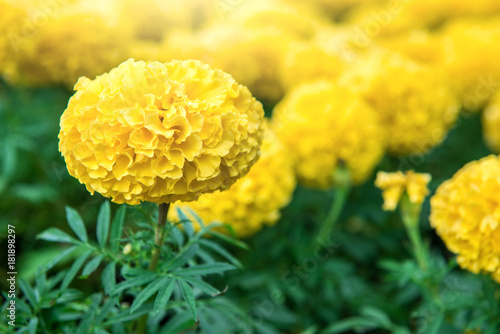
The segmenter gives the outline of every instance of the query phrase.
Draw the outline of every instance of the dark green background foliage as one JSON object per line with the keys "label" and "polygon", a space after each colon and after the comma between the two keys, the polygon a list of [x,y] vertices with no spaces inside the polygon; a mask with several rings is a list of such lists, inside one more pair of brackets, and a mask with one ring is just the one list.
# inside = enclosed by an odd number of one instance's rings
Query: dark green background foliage
{"label": "dark green background foliage", "polygon": [[[6,249],[7,224],[16,225],[18,285],[21,289],[17,323],[30,333],[57,332],[126,333],[131,327],[130,323],[155,309],[155,300],[178,277],[170,288],[172,293],[167,305],[147,322],[150,332],[175,333],[398,333],[464,333],[465,329],[481,329],[481,333],[499,333],[498,286],[488,277],[476,276],[461,270],[454,264],[453,257],[428,225],[429,205],[427,200],[422,211],[421,230],[431,250],[431,268],[426,272],[421,271],[412,258],[407,238],[398,214],[383,212],[380,191],[373,186],[374,178],[352,191],[332,237],[326,240],[317,240],[315,235],[334,198],[330,192],[315,191],[298,187],[291,204],[283,210],[281,219],[275,226],[266,228],[253,237],[244,240],[248,248],[216,237],[200,238],[185,224],[183,231],[171,226],[163,256],[166,260],[150,280],[138,283],[137,278],[149,275],[146,270],[154,233],[148,220],[155,220],[156,206],[128,207],[119,243],[103,245],[103,235],[95,233],[99,210],[104,200],[99,194],[91,196],[77,180],[69,176],[57,147],[58,123],[72,92],[54,88],[33,89],[13,88],[0,81],[0,249]],[[479,115],[463,115],[444,143],[423,157],[384,158],[377,169],[387,171],[412,169],[432,174],[431,192],[468,162],[490,154],[482,140]],[[82,216],[89,242],[76,242],[78,248],[44,273],[39,268],[69,247],[69,243],[48,242],[40,239],[62,239],[43,230],[57,228],[77,239],[79,224],[67,225],[65,206],[73,207]],[[178,276],[178,272],[195,265],[214,263],[192,276]],[[2,290],[6,288],[6,269],[0,270]],[[124,244],[131,244],[132,252],[126,256],[121,252]],[[117,286],[103,285],[102,277],[111,279]],[[112,204],[112,216],[116,216],[119,205]],[[81,268],[69,267],[80,259]],[[191,297],[196,299],[196,310],[190,302]],[[195,311],[199,324],[192,319]],[[105,232],[101,224],[96,231]],[[196,281],[202,277],[206,283]]]}

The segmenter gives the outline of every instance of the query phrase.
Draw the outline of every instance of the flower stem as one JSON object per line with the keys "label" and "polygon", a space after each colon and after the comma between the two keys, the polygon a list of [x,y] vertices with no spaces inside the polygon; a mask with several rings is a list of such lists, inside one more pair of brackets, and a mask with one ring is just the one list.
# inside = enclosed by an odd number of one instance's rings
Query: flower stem
{"label": "flower stem", "polygon": [[[164,232],[170,203],[164,203],[159,205],[158,223],[155,226],[155,234],[154,238],[155,246],[152,251],[152,257],[148,269],[152,271],[156,270],[161,252],[161,247],[163,246]],[[139,319],[137,326],[137,334],[146,334],[146,326],[148,317],[147,313]]]}
{"label": "flower stem", "polygon": [[408,236],[412,245],[413,254],[419,266],[423,271],[427,271],[428,267],[429,267],[427,250],[422,240],[419,228],[419,220],[421,208],[421,204],[411,203],[406,193],[401,200],[401,212],[402,220],[406,230]]}
{"label": "flower stem", "polygon": [[333,191],[334,197],[333,202],[327,215],[321,227],[317,236],[316,240],[329,240],[332,232],[344,207],[351,188],[351,177],[349,172],[346,167],[339,167],[335,172],[333,176],[335,187]]}
{"label": "flower stem", "polygon": [[158,222],[155,228],[155,247],[152,252],[152,258],[148,269],[152,271],[156,269],[161,251],[161,248],[163,244],[164,234],[165,225],[170,203],[164,203],[159,205],[159,209]]}

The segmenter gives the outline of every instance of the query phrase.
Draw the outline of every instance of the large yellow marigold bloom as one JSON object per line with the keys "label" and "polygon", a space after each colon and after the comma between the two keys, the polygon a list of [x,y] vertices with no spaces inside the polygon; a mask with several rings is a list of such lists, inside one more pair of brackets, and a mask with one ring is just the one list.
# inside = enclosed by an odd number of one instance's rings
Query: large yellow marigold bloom
{"label": "large yellow marigold bloom", "polygon": [[390,153],[398,155],[403,154],[423,154],[443,141],[450,127],[454,125],[459,111],[459,104],[455,95],[449,86],[450,82],[446,76],[435,68],[417,63],[398,54],[383,50],[375,49],[364,57],[360,57],[339,79],[341,83],[360,91],[367,101],[378,113],[388,138],[388,149]]}
{"label": "large yellow marigold bloom", "polygon": [[404,192],[408,194],[409,201],[414,204],[420,204],[424,202],[425,198],[429,193],[427,186],[431,179],[431,175],[426,173],[416,173],[411,170],[404,173],[399,171],[391,173],[383,172],[378,172],[375,184],[378,188],[382,190],[382,195],[384,200],[383,209],[387,211],[394,211],[399,203]]}
{"label": "large yellow marigold bloom", "polygon": [[468,112],[476,112],[482,109],[497,89],[500,75],[500,46],[496,41],[500,40],[500,17],[491,20],[473,19],[454,21],[445,27],[442,34],[443,55],[439,65],[449,72],[453,79],[450,83],[457,91],[463,106]]}
{"label": "large yellow marigold bloom", "polygon": [[483,272],[490,274],[496,281],[500,282],[500,158],[492,155],[466,165],[449,180],[440,185],[435,194],[431,199],[431,209],[430,222],[449,250],[457,254],[457,263],[463,268],[475,273]]}
{"label": "large yellow marigold bloom", "polygon": [[383,154],[385,143],[376,113],[363,101],[361,97],[350,90],[325,81],[300,85],[289,92],[285,97],[275,108],[273,114],[273,126],[278,136],[289,150],[291,158],[295,161],[295,168],[299,181],[308,186],[316,188],[325,189],[333,187],[333,173],[340,164],[345,164],[350,171],[355,182],[360,183],[366,179]]}
{"label": "large yellow marigold bloom", "polygon": [[[280,210],[290,202],[295,186],[295,178],[292,164],[287,151],[273,132],[266,130],[261,150],[261,156],[258,162],[253,166],[248,174],[239,180],[226,191],[202,195],[197,201],[187,204],[206,223],[217,221],[229,224],[239,237],[249,236],[260,230],[264,226],[273,224],[280,218]],[[175,207],[180,207],[189,217],[189,210],[185,210],[186,204],[178,203],[169,211],[170,219],[178,220]]]}
{"label": "large yellow marigold bloom", "polygon": [[490,148],[496,153],[500,153],[500,90],[494,96],[490,103],[485,110],[482,115],[483,134],[485,141]]}
{"label": "large yellow marigold bloom", "polygon": [[262,104],[254,99],[247,88],[238,84],[231,76],[198,61],[172,61],[168,63],[134,61],[130,59],[109,72],[92,80],[82,77],[75,86],[76,93],[70,100],[67,108],[61,118],[60,150],[66,161],[69,172],[83,183],[92,194],[96,191],[118,203],[138,204],[142,201],[163,203],[179,200],[189,201],[197,199],[201,194],[227,188],[248,171],[258,158],[263,132],[262,126],[263,114]]}

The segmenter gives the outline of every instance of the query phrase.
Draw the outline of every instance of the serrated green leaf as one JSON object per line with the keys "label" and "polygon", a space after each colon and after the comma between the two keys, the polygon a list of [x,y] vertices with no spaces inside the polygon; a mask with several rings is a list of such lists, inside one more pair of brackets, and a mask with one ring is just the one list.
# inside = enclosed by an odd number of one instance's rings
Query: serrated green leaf
{"label": "serrated green leaf", "polygon": [[94,330],[94,334],[110,334],[109,332],[100,328],[95,328]]}
{"label": "serrated green leaf", "polygon": [[185,239],[183,234],[178,228],[174,226],[171,231],[171,235],[179,248],[180,248],[184,245],[184,241]]}
{"label": "serrated green leaf", "polygon": [[173,290],[175,286],[175,279],[170,279],[166,284],[164,288],[160,290],[155,299],[153,310],[153,315],[157,314],[159,312],[164,309],[171,297]]}
{"label": "serrated green leaf", "polygon": [[212,296],[219,294],[220,292],[219,290],[207,283],[199,279],[193,278],[189,278],[185,277],[187,278],[182,278],[192,286]]}
{"label": "serrated green leaf", "polygon": [[240,261],[237,259],[226,250],[222,247],[216,243],[208,240],[200,240],[199,242],[203,245],[209,248],[229,261],[234,265],[241,269],[243,267]]}
{"label": "serrated green leaf", "polygon": [[225,263],[216,262],[216,263],[203,264],[181,269],[175,272],[176,275],[180,275],[185,276],[183,275],[196,276],[202,276],[210,274],[221,274],[226,271],[233,270],[236,268],[235,266]]}
{"label": "serrated green leaf", "polygon": [[118,304],[117,300],[113,298],[109,298],[104,304],[99,311],[99,313],[96,318],[94,322],[94,326],[96,326],[100,325],[111,311],[114,306]]}
{"label": "serrated green leaf", "polygon": [[116,276],[115,267],[116,263],[115,262],[111,262],[103,269],[101,277],[102,282],[105,293],[110,296],[114,294],[114,292],[116,284]]}
{"label": "serrated green leaf", "polygon": [[20,281],[19,279],[19,286],[24,295],[30,304],[35,308],[37,308],[38,304],[39,301],[35,292],[33,288],[25,281],[21,279]]}
{"label": "serrated green leaf", "polygon": [[81,217],[77,211],[72,208],[68,206],[66,208],[66,216],[68,223],[70,227],[80,240],[87,243],[88,239],[86,229],[83,221]]}
{"label": "serrated green leaf", "polygon": [[62,242],[66,243],[79,244],[79,241],[69,235],[61,230],[57,228],[53,227],[51,227],[37,235],[36,238],[39,239],[52,242]]}
{"label": "serrated green leaf", "polygon": [[233,245],[245,250],[249,250],[249,247],[245,243],[241,241],[228,236],[218,232],[212,231],[211,231],[207,233],[218,238]]}
{"label": "serrated green leaf", "polygon": [[381,310],[374,307],[368,306],[366,306],[361,309],[360,313],[363,317],[367,318],[371,318],[379,324],[381,328],[388,329],[392,328],[392,323],[386,313]]}
{"label": "serrated green leaf", "polygon": [[86,278],[97,269],[97,268],[103,259],[103,255],[98,255],[88,262],[83,269],[81,276],[84,278]]}
{"label": "serrated green leaf", "polygon": [[180,279],[176,279],[176,280],[181,291],[181,294],[184,300],[187,304],[192,314],[194,320],[197,321],[197,313],[196,304],[193,292],[191,287],[184,281]]}
{"label": "serrated green leaf", "polygon": [[95,319],[97,312],[99,309],[99,304],[101,303],[102,299],[102,294],[95,294],[91,296],[91,303],[88,307],[87,311],[83,314],[82,319],[77,329],[76,330],[76,334],[87,334],[89,331],[93,321]]}
{"label": "serrated green leaf", "polygon": [[186,249],[177,255],[177,257],[172,260],[171,263],[168,264],[166,268],[170,270],[174,270],[178,268],[183,266],[185,264],[195,256],[199,249],[199,245],[197,244],[192,244]]}
{"label": "serrated green leaf", "polygon": [[81,255],[75,260],[66,274],[62,282],[61,287],[62,290],[66,289],[74,278],[83,265],[87,259],[92,253],[92,251],[88,250]]}
{"label": "serrated green leaf", "polygon": [[184,212],[180,207],[176,207],[176,212],[179,218],[180,223],[183,225],[183,228],[186,233],[189,237],[192,237],[194,234],[194,229],[192,225],[193,223],[190,218],[188,218],[186,214]]}
{"label": "serrated green leaf", "polygon": [[328,327],[319,333],[324,334],[333,334],[342,333],[346,331],[352,330],[357,331],[365,331],[377,328],[377,324],[372,320],[366,319],[359,317],[354,317],[339,321]]}
{"label": "serrated green leaf", "polygon": [[202,227],[205,225],[202,219],[201,218],[191,207],[187,206],[185,208],[196,221],[196,222],[200,224],[201,228]]}
{"label": "serrated green leaf", "polygon": [[115,293],[117,293],[126,289],[127,289],[145,284],[147,284],[159,276],[155,273],[151,273],[151,275],[147,276],[134,277],[123,282],[121,282],[116,286]]}
{"label": "serrated green leaf", "polygon": [[131,306],[130,312],[132,313],[145,302],[165,284],[167,283],[170,278],[168,277],[160,277],[149,284],[136,296]]}
{"label": "serrated green leaf", "polygon": [[111,245],[111,249],[114,253],[118,252],[119,241],[121,238],[126,211],[126,206],[122,204],[115,214],[111,226],[110,236],[109,240]]}
{"label": "serrated green leaf", "polygon": [[96,234],[98,243],[101,248],[105,248],[107,240],[110,226],[110,204],[107,200],[101,205],[97,220],[96,229]]}

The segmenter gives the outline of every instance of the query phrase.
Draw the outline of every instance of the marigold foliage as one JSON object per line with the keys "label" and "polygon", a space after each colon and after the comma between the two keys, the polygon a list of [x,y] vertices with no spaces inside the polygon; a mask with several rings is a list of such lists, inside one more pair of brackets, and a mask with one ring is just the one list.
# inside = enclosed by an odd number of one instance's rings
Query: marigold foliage
{"label": "marigold foliage", "polygon": [[482,272],[489,274],[498,282],[500,282],[500,188],[500,160],[498,156],[491,155],[482,159],[468,163],[449,180],[440,185],[435,194],[431,199],[431,209],[430,222],[449,250],[457,254],[457,261],[460,266],[476,274]]}
{"label": "marigold foliage", "polygon": [[295,165],[295,171],[300,182],[314,188],[326,189],[333,186],[333,173],[339,164],[345,164],[352,175],[354,182],[361,183],[367,178],[383,154],[385,141],[375,112],[363,102],[362,98],[347,88],[341,87],[331,82],[322,81],[299,86],[291,90],[275,108],[273,114],[273,126],[277,134],[289,151]]}
{"label": "marigold foliage", "polygon": [[431,179],[431,175],[426,173],[416,173],[411,170],[404,173],[400,171],[391,173],[383,172],[378,172],[375,184],[378,188],[382,190],[382,195],[384,200],[383,209],[387,211],[394,211],[396,208],[404,192],[408,194],[409,201],[414,204],[420,204],[424,202],[425,198],[429,193],[427,186]]}
{"label": "marigold foliage", "polygon": [[[267,129],[265,133],[259,161],[253,166],[248,174],[239,180],[226,191],[219,191],[203,195],[196,201],[188,204],[178,203],[169,212],[170,219],[175,221],[179,220],[175,207],[184,208],[188,206],[206,222],[218,221],[229,225],[240,238],[252,235],[266,225],[272,225],[280,218],[280,210],[290,202],[296,183],[292,164],[289,158],[289,154],[276,136],[271,130]],[[183,210],[189,217],[189,210]]]}
{"label": "marigold foliage", "polygon": [[485,141],[490,148],[496,153],[500,153],[500,91],[495,94],[490,103],[484,111],[482,115],[483,134]]}
{"label": "marigold foliage", "polygon": [[382,50],[376,49],[364,57],[360,57],[339,79],[340,83],[358,90],[379,115],[387,137],[389,153],[396,155],[413,154],[423,154],[443,141],[450,127],[455,123],[459,110],[459,104],[455,95],[449,87],[449,80],[446,75],[438,70],[412,61],[398,54]]}
{"label": "marigold foliage", "polygon": [[62,117],[59,148],[66,161],[69,172],[88,188],[91,193],[96,191],[118,203],[138,204],[142,201],[164,203],[179,200],[189,201],[197,199],[201,194],[227,188],[248,171],[258,158],[263,132],[262,124],[263,112],[262,105],[254,99],[247,88],[238,84],[231,76],[198,61],[172,61],[168,63],[134,61],[130,59],[109,72],[99,76],[94,80],[82,77],[75,86],[76,91]]}

